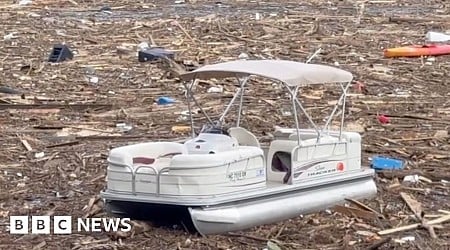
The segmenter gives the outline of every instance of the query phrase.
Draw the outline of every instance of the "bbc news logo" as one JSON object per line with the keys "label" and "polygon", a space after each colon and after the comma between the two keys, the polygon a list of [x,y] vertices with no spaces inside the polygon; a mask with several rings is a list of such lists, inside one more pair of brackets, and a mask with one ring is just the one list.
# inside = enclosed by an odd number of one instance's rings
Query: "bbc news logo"
{"label": "bbc news logo", "polygon": [[[29,216],[10,216],[10,224],[9,228],[10,234],[29,234],[31,225],[31,234],[51,234],[51,224],[53,224],[53,234],[72,234],[72,228],[75,224],[71,216],[31,216],[31,220],[29,220]],[[131,231],[131,222],[130,218],[76,218],[76,232],[102,232],[103,230],[107,232],[115,232],[120,231],[127,232]]]}

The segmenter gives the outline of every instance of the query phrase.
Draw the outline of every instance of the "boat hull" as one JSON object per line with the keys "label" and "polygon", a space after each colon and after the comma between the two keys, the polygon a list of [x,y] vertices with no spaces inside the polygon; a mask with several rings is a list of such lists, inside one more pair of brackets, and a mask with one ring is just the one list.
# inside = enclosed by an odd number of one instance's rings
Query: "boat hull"
{"label": "boat hull", "polygon": [[[376,196],[377,188],[373,178],[374,173],[373,169],[366,169],[362,171],[347,175],[316,179],[293,185],[277,185],[254,191],[234,193],[222,196],[204,197],[185,197],[181,196],[173,197],[138,195],[122,194],[106,191],[101,193],[106,202],[106,210],[110,213],[117,215],[128,215],[134,218],[140,213],[147,220],[153,220],[152,216],[161,219],[165,216],[193,226],[196,231],[203,235],[218,234],[246,229],[260,225],[274,223],[302,215],[316,212],[344,203],[346,199],[369,199]],[[176,211],[169,215],[169,210]]]}
{"label": "boat hull", "polygon": [[377,187],[372,177],[368,177],[305,189],[300,191],[287,193],[282,195],[276,195],[243,203],[239,203],[196,208],[190,207],[189,211],[193,224],[198,232],[203,235],[216,234],[247,229],[255,226],[273,223],[281,221],[305,214],[316,212],[329,208],[335,205],[344,203],[346,198],[356,199],[371,198],[375,196],[377,192]]}

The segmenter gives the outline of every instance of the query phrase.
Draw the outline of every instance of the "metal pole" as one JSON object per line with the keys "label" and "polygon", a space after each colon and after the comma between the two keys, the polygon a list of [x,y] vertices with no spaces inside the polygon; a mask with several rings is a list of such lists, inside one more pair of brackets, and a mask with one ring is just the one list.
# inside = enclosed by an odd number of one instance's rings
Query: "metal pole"
{"label": "metal pole", "polygon": [[[350,85],[350,83],[344,88],[343,89],[344,92],[339,99],[326,123],[324,127],[321,132],[323,132],[323,131],[328,125],[331,121],[334,115],[338,108],[339,104],[342,100],[344,97],[345,96],[346,98],[346,93],[348,89],[348,88]],[[341,85],[342,87],[342,84]]]}
{"label": "metal pole", "polygon": [[308,120],[314,128],[319,135],[319,129],[314,122],[311,117],[306,111],[303,106],[297,98],[295,98],[295,100],[297,104],[304,113]]}
{"label": "metal pole", "polygon": [[[288,87],[290,86],[285,85],[286,88],[290,94],[291,95],[293,108],[296,125],[298,141],[298,144],[300,144],[299,124],[298,119],[296,107],[296,103],[298,105],[305,115],[318,134],[318,138],[320,138],[320,133],[319,129],[306,111],[303,106],[300,102],[296,97],[297,91],[298,93],[299,86],[296,87],[294,92]],[[311,57],[307,59],[306,64],[307,64],[315,57],[320,53],[322,49],[320,47],[319,49],[315,51]]]}
{"label": "metal pole", "polygon": [[315,52],[306,62],[307,64],[315,57],[320,53],[322,49],[320,48],[316,51]]}
{"label": "metal pole", "polygon": [[186,95],[188,109],[190,121],[191,128],[191,132],[192,138],[195,138],[194,123],[192,114],[192,110],[190,102],[189,94],[190,90],[184,82],[183,84],[186,90]]}
{"label": "metal pole", "polygon": [[344,121],[345,108],[347,91],[348,87],[351,83],[350,81],[345,88],[342,83],[340,85],[343,91],[343,96],[342,112],[340,128],[339,135],[339,140],[341,140],[343,127]]}
{"label": "metal pole", "polygon": [[[213,121],[211,119],[204,110],[199,104],[196,99],[193,95],[191,90],[194,85],[194,83],[192,83],[190,88],[189,89],[188,94],[189,92],[190,97],[193,99],[194,103],[198,106],[200,110],[210,123],[212,125],[214,125]],[[196,79],[195,83],[197,81]]]}
{"label": "metal pole", "polygon": [[227,106],[225,110],[219,119],[220,122],[222,122],[224,118],[229,111],[232,105],[237,97],[240,93],[241,92],[241,88],[239,88],[236,92],[229,104]]}
{"label": "metal pole", "polygon": [[297,86],[296,88],[295,86],[294,92],[291,92],[292,106],[293,104],[294,117],[296,125],[297,135],[297,140],[299,146],[300,144],[300,138],[299,123],[296,108],[296,104],[295,99],[296,101],[296,95],[298,91],[299,86]]}
{"label": "metal pole", "polygon": [[[312,119],[306,111],[303,106],[297,98],[295,97],[294,99],[297,104],[303,112],[307,118],[308,120],[314,128],[319,135],[319,129],[316,125]],[[287,85],[285,86],[288,91],[291,95],[293,95],[292,90],[291,91]]]}
{"label": "metal pole", "polygon": [[242,82],[239,79],[240,84],[240,88],[243,90],[240,93],[240,101],[238,115],[237,123],[237,127],[239,127],[241,116],[242,109],[243,103],[243,99],[245,91],[245,86],[249,78],[250,77],[246,77]]}

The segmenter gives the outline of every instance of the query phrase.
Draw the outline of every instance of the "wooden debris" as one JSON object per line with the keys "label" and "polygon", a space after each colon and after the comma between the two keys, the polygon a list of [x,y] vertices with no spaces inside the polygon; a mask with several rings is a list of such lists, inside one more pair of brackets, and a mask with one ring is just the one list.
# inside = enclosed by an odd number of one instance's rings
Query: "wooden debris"
{"label": "wooden debris", "polygon": [[429,232],[431,237],[434,239],[438,238],[437,237],[435,232],[433,226],[429,225],[423,215],[422,204],[420,203],[411,196],[405,193],[401,192],[400,194],[403,199],[408,206],[413,212],[418,220],[421,221],[422,227],[426,228]]}
{"label": "wooden debris", "polygon": [[438,17],[437,18],[433,18],[427,17],[427,18],[409,17],[389,17],[389,21],[391,22],[400,23],[404,22],[411,23],[432,22],[436,22],[438,23],[444,21],[442,22],[446,22]]}
{"label": "wooden debris", "polygon": [[46,241],[43,241],[38,244],[32,247],[34,248],[31,249],[36,250],[41,249],[45,247],[47,245]]}
{"label": "wooden debris", "polygon": [[71,146],[79,144],[79,141],[69,141],[71,142],[67,142],[55,144],[46,146],[46,148],[53,148],[67,146]]}
{"label": "wooden debris", "polygon": [[59,108],[59,109],[63,108],[76,109],[74,110],[87,109],[96,108],[109,109],[113,106],[109,104],[0,104],[0,110],[13,109],[54,109]]}
{"label": "wooden debris", "polygon": [[449,214],[450,216],[450,211],[442,210],[438,210],[438,212],[446,214]]}
{"label": "wooden debris", "polygon": [[434,137],[434,138],[441,139],[445,139],[449,137],[448,131],[446,130],[439,130],[435,132]]}
{"label": "wooden debris", "polygon": [[151,227],[148,223],[141,221],[131,221],[132,226],[132,230],[133,234],[131,235],[135,235],[149,231],[151,228]]}
{"label": "wooden debris", "polygon": [[[423,224],[419,223],[416,223],[414,224],[408,225],[391,229],[380,231],[377,233],[380,235],[386,235],[398,232],[405,231],[418,228],[419,227]],[[431,226],[434,225],[442,223],[447,221],[450,220],[450,215],[445,215],[441,217],[440,218],[428,221],[427,224]]]}
{"label": "wooden debris", "polygon": [[131,237],[131,238],[135,237],[140,234],[147,232],[151,230],[151,226],[146,222],[142,221],[138,221],[132,220],[131,222],[130,220],[131,226],[132,226],[131,231],[127,232],[122,231],[112,232],[110,235],[111,238],[115,240]]}
{"label": "wooden debris", "polygon": [[102,205],[98,205],[96,204],[100,201],[100,197],[97,195],[94,197],[92,197],[87,205],[87,206],[82,210],[86,212],[83,218],[87,218],[96,214],[100,211],[102,210]]}
{"label": "wooden debris", "polygon": [[384,218],[384,216],[375,210],[368,206],[358,201],[353,199],[347,198],[346,200],[351,202],[361,208],[371,212],[377,215],[378,217],[383,218]]}
{"label": "wooden debris", "polygon": [[30,145],[27,140],[21,139],[21,141],[22,145],[26,148],[24,149],[27,149],[27,151],[31,151],[33,150],[31,146]]}
{"label": "wooden debris", "polygon": [[422,216],[421,215],[423,211],[422,210],[422,204],[420,203],[409,195],[403,192],[400,192],[400,195],[405,202],[411,210],[418,218],[419,220]]}
{"label": "wooden debris", "polygon": [[333,207],[333,210],[340,213],[350,216],[351,216],[362,218],[374,220],[377,216],[377,214],[369,211],[363,210],[357,208],[349,207],[338,205],[337,205]]}
{"label": "wooden debris", "polygon": [[425,169],[422,170],[418,169],[413,169],[409,170],[405,170],[387,171],[379,171],[380,176],[391,179],[396,178],[402,179],[406,176],[410,175],[414,175],[416,174],[425,178],[432,181],[440,181],[443,179],[449,179],[450,181],[450,173],[448,173],[444,171],[439,171],[439,169],[432,171],[428,171]]}
{"label": "wooden debris", "polygon": [[375,242],[371,245],[367,247],[367,250],[374,250],[378,249],[385,244],[391,241],[392,238],[388,237],[386,238],[384,238],[379,240]]}
{"label": "wooden debris", "polygon": [[[32,0],[1,4],[0,22],[3,28],[0,52],[0,93],[0,119],[1,141],[0,160],[0,214],[2,227],[10,215],[43,214],[104,217],[104,205],[97,195],[105,187],[108,150],[117,146],[155,140],[164,140],[182,142],[190,135],[190,123],[180,114],[188,109],[179,75],[203,65],[237,59],[242,52],[250,59],[282,59],[304,61],[314,54],[309,62],[331,65],[351,71],[356,83],[347,97],[346,130],[360,132],[362,136],[362,165],[370,166],[370,156],[379,155],[404,159],[407,163],[404,170],[376,172],[378,190],[377,198],[359,202],[349,201],[350,207],[339,206],[336,213],[314,214],[254,228],[242,234],[201,237],[184,233],[183,226],[156,227],[151,224],[140,233],[112,236],[100,233],[93,236],[78,234],[67,235],[62,238],[46,235],[19,237],[9,234],[0,234],[3,248],[51,249],[139,249],[143,248],[174,249],[180,241],[180,249],[243,249],[262,248],[270,239],[282,249],[359,249],[396,248],[396,242],[385,236],[372,237],[370,232],[383,232],[386,225],[392,225],[394,233],[409,230],[422,230],[422,220],[418,219],[417,225],[395,228],[411,217],[410,207],[398,200],[400,191],[419,203],[427,224],[433,227],[438,238],[416,237],[417,246],[448,246],[447,224],[430,223],[449,214],[448,202],[450,174],[449,133],[450,119],[448,73],[450,69],[447,56],[385,59],[382,55],[382,48],[424,43],[425,26],[447,32],[449,16],[444,2],[411,0],[402,5],[390,0],[350,1],[328,1],[307,0],[293,4],[286,1],[225,1],[187,0],[182,4],[164,1],[64,1]],[[274,125],[289,126],[294,123],[285,106],[290,104],[289,97],[280,92],[280,86],[257,77],[249,80],[241,124],[260,138],[273,133]],[[227,80],[200,81],[194,88],[211,118],[216,119],[229,101],[237,86]],[[322,126],[337,92],[330,86],[310,86],[300,93],[302,103],[312,118]],[[142,41],[175,52],[175,58],[143,63],[137,61],[137,47]],[[73,60],[52,64],[45,61],[51,47],[51,43],[65,43],[75,52]],[[180,102],[166,106],[155,105],[155,99],[166,95]],[[418,174],[419,182],[401,183],[404,176]],[[383,114],[390,119],[390,124],[379,124],[375,114]],[[124,132],[115,127],[120,123],[133,125],[132,131]],[[195,112],[195,130],[207,121]],[[221,86],[223,93],[207,93],[209,88]],[[300,116],[300,124],[308,126],[307,118]],[[233,106],[230,110],[231,119],[235,117],[237,110]],[[332,122],[329,128],[338,129],[338,123]],[[187,246],[183,245],[187,237],[193,242]],[[43,158],[35,158],[35,153],[44,154]],[[31,2],[23,6],[18,2]]]}
{"label": "wooden debris", "polygon": [[227,235],[235,237],[241,237],[248,238],[253,240],[266,242],[270,239],[255,236],[243,234],[230,232],[228,233],[227,234]]}

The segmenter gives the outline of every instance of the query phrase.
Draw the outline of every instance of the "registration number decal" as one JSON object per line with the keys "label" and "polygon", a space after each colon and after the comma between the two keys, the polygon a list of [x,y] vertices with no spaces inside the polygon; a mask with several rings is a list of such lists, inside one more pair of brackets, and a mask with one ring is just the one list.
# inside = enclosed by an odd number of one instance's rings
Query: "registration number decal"
{"label": "registration number decal", "polygon": [[246,176],[246,171],[234,171],[236,172],[232,172],[228,174],[228,179],[232,180],[230,181],[235,181],[244,179]]}

